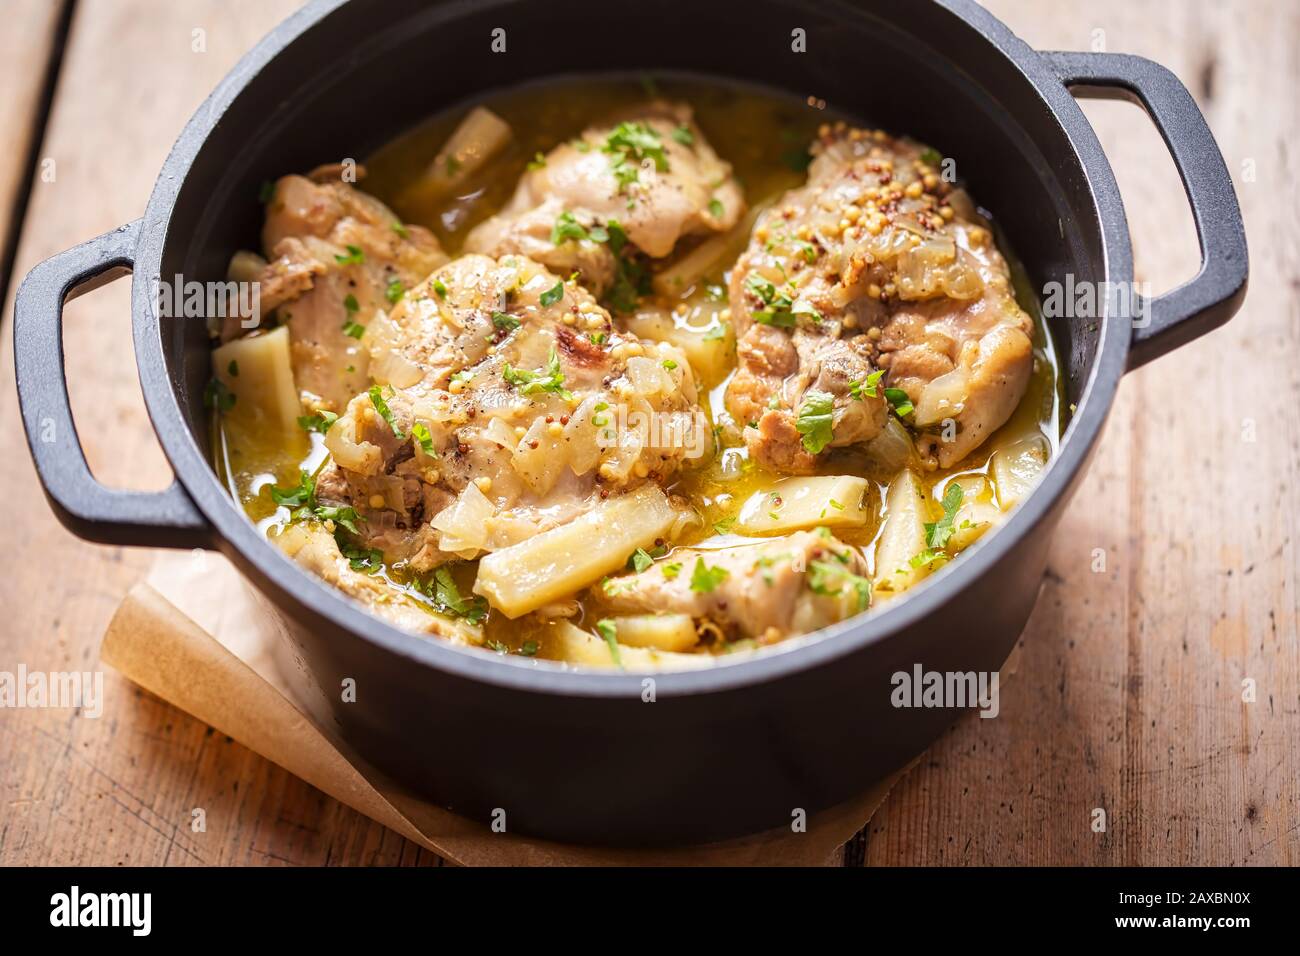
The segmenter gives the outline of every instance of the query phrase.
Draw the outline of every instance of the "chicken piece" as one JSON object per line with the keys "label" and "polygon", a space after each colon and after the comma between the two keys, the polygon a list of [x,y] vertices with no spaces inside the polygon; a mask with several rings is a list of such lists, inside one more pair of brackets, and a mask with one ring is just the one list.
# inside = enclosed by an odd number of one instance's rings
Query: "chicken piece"
{"label": "chicken piece", "polygon": [[307,406],[339,412],[351,398],[369,384],[366,332],[371,322],[391,308],[392,295],[416,284],[447,259],[434,235],[422,226],[405,226],[383,203],[338,179],[328,179],[329,166],[316,171],[325,182],[291,174],[279,179],[267,208],[262,240],[269,261],[260,278],[262,311],[274,311],[290,330],[292,363],[297,386]]}
{"label": "chicken piece", "polygon": [[465,250],[495,255],[521,253],[561,274],[580,273],[582,282],[600,296],[613,290],[612,298],[624,312],[630,308],[628,291],[616,288],[627,280],[620,265],[623,240],[633,249],[655,259],[670,255],[681,238],[721,233],[733,228],[745,211],[745,200],[728,164],[718,157],[693,121],[690,106],[654,101],[620,116],[614,124],[589,128],[580,137],[554,148],[540,165],[524,174],[512,199],[500,213],[477,226],[467,237]]}
{"label": "chicken piece", "polygon": [[[750,246],[730,274],[731,310],[738,337],[739,367],[725,397],[755,460],[776,471],[809,474],[825,449],[869,441],[886,422],[885,387],[901,390],[916,408],[908,423],[919,433],[918,450],[930,463],[949,468],[973,450],[1007,419],[1025,391],[1032,366],[1032,321],[1015,301],[1006,264],[968,196],[940,178],[936,159],[914,142],[838,125],[821,130],[806,185],[789,192],[758,220]],[[813,391],[832,399],[832,438],[823,444],[824,433],[799,429],[804,400]]]}
{"label": "chicken piece", "polygon": [[318,481],[317,494],[326,504],[355,508],[362,545],[422,572],[454,558],[471,558],[515,543],[573,519],[597,500],[649,481],[662,481],[712,448],[709,421],[700,409],[693,375],[682,350],[615,330],[609,315],[586,290],[519,256],[492,258],[470,254],[452,261],[413,289],[373,331],[371,373],[378,384],[355,397],[324,437],[333,459]]}
{"label": "chicken piece", "polygon": [[872,599],[866,563],[857,550],[843,543],[823,528],[750,544],[718,549],[678,549],[641,572],[605,580],[593,593],[596,600],[616,613],[638,612],[683,613],[718,626],[729,637],[749,637],[768,644],[793,634],[814,631],[867,609]]}
{"label": "chicken piece", "polygon": [[465,621],[435,613],[433,606],[423,603],[411,593],[393,587],[381,576],[354,569],[349,559],[342,554],[334,536],[320,524],[299,522],[285,526],[272,540],[295,562],[360,603],[365,609],[403,630],[442,637],[459,644],[483,644],[482,628]]}

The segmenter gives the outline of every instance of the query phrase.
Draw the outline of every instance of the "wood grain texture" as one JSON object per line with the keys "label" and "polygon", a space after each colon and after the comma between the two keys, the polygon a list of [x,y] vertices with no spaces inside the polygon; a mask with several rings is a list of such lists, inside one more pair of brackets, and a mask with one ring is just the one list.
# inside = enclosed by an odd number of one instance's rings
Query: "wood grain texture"
{"label": "wood grain texture", "polygon": [[[1018,676],[1007,684],[998,720],[967,720],[936,745],[871,822],[864,856],[866,864],[1295,864],[1300,857],[1300,674],[1296,638],[1296,483],[1300,452],[1297,361],[1300,356],[1300,240],[1294,147],[1299,121],[1291,93],[1300,79],[1300,12],[1293,3],[1156,0],[1078,4],[993,0],[986,4],[1032,46],[1042,49],[1104,49],[1148,56],[1171,68],[1195,94],[1227,160],[1244,211],[1252,260],[1251,288],[1244,310],[1225,328],[1126,377],[1095,460],[1055,539],[1048,578],[1028,630]],[[1194,274],[1199,256],[1177,173],[1143,112],[1127,104],[1090,103],[1084,106],[1117,172],[1133,233],[1138,278],[1162,292]],[[1107,811],[1106,833],[1091,830],[1094,807]],[[1257,702],[1242,702],[1243,679],[1257,681]],[[1102,549],[1106,570],[1093,572],[1094,549]]]}
{"label": "wood grain texture", "polygon": [[[0,710],[0,864],[211,864],[438,863],[436,859],[107,670],[103,716],[92,721],[61,710]],[[41,155],[55,158],[55,180],[34,184],[14,271],[20,276],[40,259],[140,216],[165,155],[189,116],[242,53],[297,5],[291,0],[188,0],[181,4],[133,0],[81,0],[77,6]],[[20,570],[0,580],[0,670],[96,670],[99,637],[122,596],[152,561],[152,551],[88,546],[60,528],[37,485],[19,422],[13,380],[10,301],[0,351],[0,482],[7,495],[6,541],[30,548]],[[64,336],[74,412],[91,467],[107,484],[157,489],[170,482],[170,471],[153,438],[138,386],[130,341],[129,282],[119,281],[68,306]],[[192,809],[205,809],[207,832],[191,832]],[[203,30],[204,52],[195,51],[195,30]]]}
{"label": "wood grain texture", "polygon": [[[29,169],[28,154],[36,129],[35,121],[40,114],[41,100],[61,9],[57,0],[9,0],[3,9],[4,29],[0,34],[0,127],[6,133],[8,161],[0,164],[0,271],[8,260],[11,226],[16,218],[25,177]],[[0,275],[0,289],[5,288],[5,276]]]}
{"label": "wood grain texture", "polygon": [[[1197,95],[1234,175],[1247,222],[1253,269],[1248,305],[1228,327],[1127,377],[1095,461],[1056,538],[1049,574],[997,720],[966,720],[935,745],[890,797],[850,857],[871,864],[1294,864],[1300,856],[1300,662],[1297,655],[1296,508],[1291,495],[1300,469],[1300,314],[1300,236],[1293,142],[1299,122],[1290,95],[1300,78],[1300,14],[1288,0],[1099,0],[1089,3],[990,0],[989,7],[1034,47],[1141,53],[1170,66]],[[60,710],[0,712],[0,864],[436,864],[438,860],[108,672],[104,717],[89,721]],[[190,113],[242,52],[294,6],[290,1],[79,0],[42,153],[57,159],[57,181],[35,183],[18,253],[17,276],[43,257],[139,216],[166,151]],[[94,669],[99,637],[114,607],[152,558],[146,551],[86,546],[61,529],[49,513],[32,471],[15,408],[8,304],[0,354],[0,486],[7,490],[9,536],[31,550],[0,582],[0,669]],[[170,479],[139,397],[130,347],[127,285],[121,281],[69,307],[67,347],[75,410],[92,467],[109,484],[159,488]],[[1166,289],[1192,274],[1198,257],[1189,214],[1163,146],[1140,110],[1109,102],[1087,106],[1126,195],[1140,278]],[[1242,703],[1241,681],[1257,681],[1258,701]],[[1107,832],[1090,829],[1094,807],[1107,811]],[[205,808],[207,831],[192,833],[189,815]],[[194,29],[206,30],[206,53],[192,52]]]}

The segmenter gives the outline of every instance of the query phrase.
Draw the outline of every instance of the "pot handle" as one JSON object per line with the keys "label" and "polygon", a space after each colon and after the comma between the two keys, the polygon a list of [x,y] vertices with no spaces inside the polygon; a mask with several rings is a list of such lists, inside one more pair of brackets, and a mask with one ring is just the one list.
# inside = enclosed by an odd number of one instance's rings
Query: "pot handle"
{"label": "pot handle", "polygon": [[1152,300],[1140,300],[1141,311],[1136,311],[1128,362],[1130,371],[1222,325],[1237,312],[1245,296],[1248,278],[1248,253],[1241,212],[1224,159],[1192,95],[1171,71],[1152,61],[1134,55],[1067,52],[1042,53],[1069,92],[1079,97],[1127,100],[1143,107],[1154,123],[1170,151],[1180,175],[1194,217],[1201,254],[1200,270],[1190,281]]}
{"label": "pot handle", "polygon": [[177,481],[158,493],[106,488],[91,475],[79,441],[68,398],[62,334],[64,303],[131,272],[142,221],[136,221],[49,258],[32,269],[16,292],[14,311],[14,348],[17,391],[26,436],[40,481],[55,513],[64,526],[83,539],[106,544],[169,547],[209,547],[211,539],[208,523]]}

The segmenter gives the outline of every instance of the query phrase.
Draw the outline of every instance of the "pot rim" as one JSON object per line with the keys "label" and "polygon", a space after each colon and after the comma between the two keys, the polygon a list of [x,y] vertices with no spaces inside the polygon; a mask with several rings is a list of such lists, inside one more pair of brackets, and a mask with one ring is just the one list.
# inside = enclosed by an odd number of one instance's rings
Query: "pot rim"
{"label": "pot rim", "polygon": [[[162,447],[181,485],[213,527],[218,547],[258,573],[263,591],[272,587],[355,638],[410,661],[456,677],[511,690],[576,697],[639,698],[645,677],[654,678],[657,695],[676,696],[717,693],[758,685],[824,666],[898,635],[933,613],[1007,556],[1052,511],[1086,461],[1106,419],[1125,368],[1131,333],[1130,315],[1105,313],[1097,351],[1075,410],[1039,483],[997,532],[980,540],[943,572],[921,582],[902,600],[811,634],[789,639],[752,657],[696,671],[609,673],[570,670],[561,663],[487,652],[405,632],[368,613],[337,590],[313,578],[265,539],[233,500],[191,432],[168,371],[159,318],[151,304],[147,277],[159,273],[177,194],[212,130],[247,85],[276,55],[348,1],[315,0],[279,24],[233,67],[190,119],[164,163],[144,215],[132,286],[133,332],[137,364],[146,405]],[[1126,282],[1132,277],[1132,252],[1123,204],[1111,167],[1086,116],[1044,59],[997,18],[971,0],[929,0],[980,34],[1008,62],[1057,120],[1085,178],[1100,231],[1105,279]]]}

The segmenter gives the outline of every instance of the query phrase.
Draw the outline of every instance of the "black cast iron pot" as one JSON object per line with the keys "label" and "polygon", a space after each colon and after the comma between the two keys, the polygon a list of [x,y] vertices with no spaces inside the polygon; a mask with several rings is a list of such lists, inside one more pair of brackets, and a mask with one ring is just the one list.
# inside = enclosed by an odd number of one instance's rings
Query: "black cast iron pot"
{"label": "black cast iron pot", "polygon": [[[487,822],[498,808],[512,831],[585,842],[657,843],[711,840],[788,823],[798,808],[811,813],[848,797],[918,753],[956,717],[952,710],[893,708],[889,676],[897,670],[994,671],[1003,663],[1035,603],[1051,534],[1085,468],[1123,373],[1223,323],[1240,307],[1247,281],[1247,253],[1239,208],[1221,155],[1191,96],[1170,72],[1147,60],[1119,55],[1035,52],[969,0],[841,2],[655,0],[651,5],[586,0],[352,1],[321,0],[284,23],[239,63],[190,121],[165,165],[143,218],[36,266],[18,291],[15,321],[17,380],[31,450],[52,506],[67,527],[88,540],[117,544],[219,548],[283,616],[289,649],[308,700],[360,753],[416,789],[460,813]],[[994,213],[1034,282],[1131,283],[1132,259],[1123,206],[1108,162],[1072,95],[1124,97],[1144,105],[1174,156],[1193,210],[1204,262],[1195,279],[1143,306],[1055,324],[1068,402],[1078,407],[1042,483],[1004,525],[899,603],[743,663],[655,677],[651,703],[642,676],[567,672],[557,664],[458,649],[394,630],[297,568],[258,533],[213,474],[202,395],[209,373],[209,344],[201,321],[157,317],[147,276],[222,280],[227,257],[259,233],[258,183],[344,156],[362,157],[423,117],[496,88],[576,69],[704,73],[822,98],[844,112],[931,143],[957,160],[973,194]],[[65,300],[133,270],[134,339],[140,378],[155,430],[178,477],[160,494],[110,490],[94,482],[74,434],[62,365],[61,312]],[[356,679],[356,702],[340,700],[343,679]],[[792,52],[794,29],[806,30],[806,53]],[[39,440],[46,419],[58,425],[54,444]]]}

